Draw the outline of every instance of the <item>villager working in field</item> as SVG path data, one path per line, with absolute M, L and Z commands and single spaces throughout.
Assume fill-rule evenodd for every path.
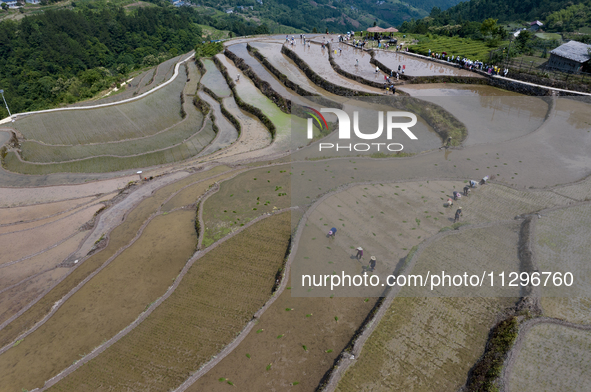
M 454 223 L 459 222 L 460 218 L 462 214 L 462 207 L 459 207 L 455 214 Z
M 475 188 L 477 184 L 477 182 L 473 180 L 470 180 L 469 183 L 471 188 Z
M 359 260 L 361 259 L 363 255 L 363 251 L 362 247 L 359 247 L 356 249 L 357 251 L 356 257 L 358 261 Z
M 463 189 L 463 194 L 464 196 L 468 196 L 470 191 L 470 190 L 469 186 L 465 186 Z
M 238 82 L 240 78 L 240 74 L 237 74 L 236 82 L 237 81 Z
M 373 256 L 370 258 L 369 267 L 370 271 L 374 271 L 376 265 L 376 261 L 377 261 L 375 256 Z
M 329 229 L 331 230 L 329 231 L 327 236 L 330 238 L 330 237 L 335 238 L 335 237 L 337 230 L 337 229 L 333 227 L 333 228 Z
M 485 185 L 487 182 L 489 178 L 488 174 L 487 176 L 483 177 L 480 182 L 480 185 Z
M 453 199 L 455 200 L 459 200 L 457 199 L 461 198 L 461 196 L 460 192 L 456 191 L 453 191 Z
M 447 207 L 449 207 L 453 206 L 454 202 L 453 204 L 453 200 L 452 198 L 448 198 L 447 203 Z

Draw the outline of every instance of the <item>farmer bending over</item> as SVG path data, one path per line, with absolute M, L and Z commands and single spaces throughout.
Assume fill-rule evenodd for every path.
M 454 223 L 459 222 L 460 218 L 462 214 L 462 207 L 459 207 L 455 214 L 455 216 Z

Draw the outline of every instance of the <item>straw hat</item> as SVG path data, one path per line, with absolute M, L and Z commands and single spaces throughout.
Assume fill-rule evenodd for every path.
M 459 209 L 461 210 L 462 208 L 460 205 Z
M 362 247 L 358 247 L 357 250 L 361 250 L 362 251 L 363 250 Z
M 371 258 L 370 259 L 375 261 L 376 259 L 376 257 L 375 256 L 371 256 Z

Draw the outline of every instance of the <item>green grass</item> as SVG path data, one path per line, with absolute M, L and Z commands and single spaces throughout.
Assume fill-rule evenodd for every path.
M 410 50 L 419 54 L 428 55 L 428 50 L 437 53 L 446 52 L 450 57 L 451 55 L 465 57 L 475 60 L 485 60 L 489 58 L 489 54 L 492 49 L 495 49 L 486 45 L 484 41 L 469 39 L 470 38 L 448 37 L 439 36 L 430 38 L 425 36 L 419 39 L 419 43 L 414 45 L 409 46 Z M 501 42 L 499 46 L 507 45 L 509 42 Z
M 229 30 L 219 30 L 211 26 L 205 25 L 199 25 L 201 24 L 197 25 L 202 29 L 202 36 L 203 38 L 207 38 L 211 40 L 217 40 L 229 38 L 228 37 Z
M 555 40 L 562 41 L 562 37 L 560 34 L 556 33 L 536 33 L 535 36 L 542 39 L 547 40 Z

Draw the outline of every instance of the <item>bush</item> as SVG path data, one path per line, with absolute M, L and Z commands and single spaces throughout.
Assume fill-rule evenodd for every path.
M 211 42 L 209 43 L 201 44 L 197 44 L 195 48 L 195 58 L 208 57 L 212 57 L 219 53 L 223 51 L 223 46 L 222 42 Z

